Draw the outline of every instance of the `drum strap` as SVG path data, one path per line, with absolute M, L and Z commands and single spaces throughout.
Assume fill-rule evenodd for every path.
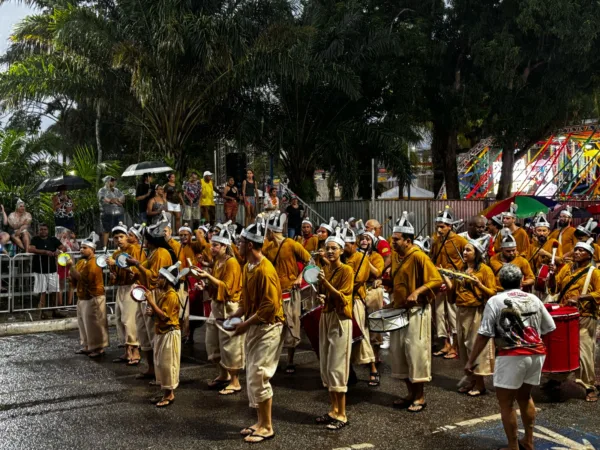
M 288 239 L 289 238 L 285 238 L 282 242 L 278 249 L 278 250 L 275 257 L 273 261 L 273 266 L 275 266 L 277 262 L 278 258 L 278 257 L 283 246 Z
M 583 275 L 588 273 L 589 271 L 581 271 L 581 272 L 571 279 L 560 292 L 558 296 L 557 301 L 559 304 L 562 299 L 562 298 L 574 283 L 578 281 Z M 590 271 L 594 270 L 593 269 L 593 267 L 590 267 Z
M 353 281 L 355 282 L 357 277 L 359 273 L 367 253 L 365 252 L 362 257 L 359 265 L 357 270 L 354 275 L 354 279 Z M 359 297 L 364 304 L 364 299 L 360 298 L 360 295 Z

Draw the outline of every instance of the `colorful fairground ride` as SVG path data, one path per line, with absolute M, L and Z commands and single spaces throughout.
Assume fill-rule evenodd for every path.
M 560 129 L 550 136 L 532 146 L 523 157 L 516 161 L 514 166 L 512 192 L 514 194 L 542 196 L 559 200 L 600 200 L 600 124 L 595 121 L 581 125 L 576 125 Z M 492 139 L 484 139 L 466 153 L 460 155 L 458 159 L 458 168 L 461 198 L 466 199 L 481 199 L 495 197 L 501 172 L 502 149 L 495 147 Z M 437 198 L 445 198 L 445 185 L 443 185 Z

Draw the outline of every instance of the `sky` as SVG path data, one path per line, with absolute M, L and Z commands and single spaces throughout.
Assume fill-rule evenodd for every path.
M 32 9 L 25 5 L 20 3 L 8 2 L 0 5 L 0 54 L 4 53 L 8 46 L 8 39 L 13 26 L 26 15 L 32 12 Z

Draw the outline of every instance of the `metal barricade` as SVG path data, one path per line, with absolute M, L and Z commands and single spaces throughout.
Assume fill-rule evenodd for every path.
M 11 304 L 11 283 L 12 279 L 11 274 L 11 258 L 6 254 L 0 252 L 0 313 L 5 312 L 3 313 L 10 312 Z

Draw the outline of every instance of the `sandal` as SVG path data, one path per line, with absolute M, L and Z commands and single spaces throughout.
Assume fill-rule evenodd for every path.
M 104 351 L 98 352 L 94 351 L 96 352 L 89 353 L 88 356 L 90 358 L 94 359 L 99 358 L 105 355 L 105 353 Z
M 419 413 L 421 412 L 426 408 L 427 404 L 426 402 L 422 403 L 419 403 L 413 402 L 409 407 L 407 410 L 412 413 Z
M 591 389 L 587 391 L 585 400 L 587 401 L 585 402 L 591 402 L 593 403 L 598 401 L 598 394 L 595 390 Z
M 471 391 L 473 390 L 474 386 L 463 386 L 457 390 L 457 392 L 463 394 L 467 394 Z
M 82 349 L 79 349 L 74 352 L 74 353 L 80 355 L 88 355 L 92 352 L 91 351 Z
M 288 364 L 285 369 L 285 373 L 289 375 L 292 375 L 296 373 L 296 369 L 294 364 Z
M 329 430 L 336 431 L 341 429 L 349 425 L 349 421 L 343 422 L 337 419 L 332 419 L 332 421 L 325 427 Z
M 219 395 L 227 396 L 230 395 L 234 395 L 240 393 L 242 389 L 241 390 L 241 386 L 239 389 L 226 388 L 219 391 Z
M 443 356 L 443 358 L 449 360 L 453 359 L 457 359 L 458 358 L 458 354 L 456 352 L 452 351 L 449 352 Z
M 171 405 L 175 402 L 175 398 L 171 399 L 162 399 L 158 402 L 156 403 L 156 407 L 159 408 L 165 408 Z M 162 403 L 165 402 L 167 403 Z
M 265 436 L 257 434 L 254 431 L 252 434 L 248 435 L 244 438 L 244 441 L 248 443 L 260 443 L 269 440 L 273 439 L 275 437 L 275 433 L 269 436 Z M 260 440 L 252 440 L 252 438 L 257 438 Z
M 467 395 L 471 397 L 478 397 L 486 394 L 487 392 L 485 388 L 481 390 L 476 389 L 472 389 L 467 392 Z
M 449 351 L 440 350 L 438 351 L 433 353 L 433 356 L 436 357 L 440 357 L 445 356 L 448 352 Z
M 368 385 L 372 387 L 375 387 L 380 385 L 380 373 L 378 372 L 371 372 L 370 375 L 371 379 L 372 378 L 369 382 Z
M 118 357 L 113 359 L 112 362 L 115 363 L 119 363 L 128 362 L 129 360 L 125 357 L 120 356 Z
M 221 390 L 227 386 L 231 381 L 231 379 L 227 380 L 219 380 L 215 379 L 208 383 L 208 388 L 211 390 Z
M 127 365 L 130 366 L 136 366 L 140 364 L 141 358 L 137 359 L 132 359 L 127 362 Z
M 406 409 L 410 407 L 413 403 L 411 400 L 405 399 L 401 399 L 393 402 L 393 407 L 397 409 Z
M 252 434 L 256 431 L 255 429 L 251 427 L 246 427 L 248 428 L 245 428 L 240 431 L 240 435 L 244 436 L 248 436 Z
M 335 419 L 332 417 L 327 413 L 316 418 L 315 421 L 318 424 L 327 424 L 331 423 Z

